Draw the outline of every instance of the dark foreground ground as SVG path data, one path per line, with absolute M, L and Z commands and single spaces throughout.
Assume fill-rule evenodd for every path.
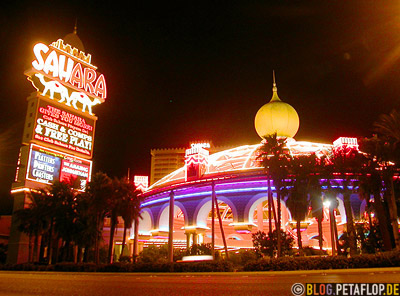
M 377 268 L 373 269 L 363 269 L 316 271 L 272 272 L 203 273 L 74 273 L 52 272 L 20 272 L 0 271 L 0 295 L 85 295 L 113 296 L 111 295 L 135 295 L 145 296 L 150 295 L 259 295 L 281 296 L 292 295 L 291 288 L 294 283 L 400 283 L 400 268 Z

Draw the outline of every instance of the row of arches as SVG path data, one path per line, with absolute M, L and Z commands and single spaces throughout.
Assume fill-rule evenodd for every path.
M 251 234 L 259 230 L 268 232 L 269 228 L 269 224 L 267 195 L 263 193 L 252 196 L 246 196 L 241 199 L 234 199 L 224 196 L 217 196 L 220 212 L 228 243 L 240 247 L 252 247 Z M 192 235 L 191 241 L 198 243 L 206 243 L 210 242 L 211 216 L 211 198 L 205 198 L 194 201 L 188 198 L 188 200 L 183 200 L 175 201 L 174 212 L 174 236 L 177 240 L 188 241 L 188 233 Z M 141 212 L 142 218 L 139 223 L 139 235 L 156 237 L 160 238 L 167 237 L 169 226 L 169 206 L 168 201 L 143 208 Z M 292 220 L 290 212 L 286 206 L 283 200 L 281 213 L 282 221 L 283 229 L 294 232 L 291 226 Z M 341 224 L 346 222 L 343 200 L 341 196 L 337 196 L 339 204 L 337 213 L 341 214 L 337 222 Z M 311 218 L 308 222 L 310 226 L 304 239 L 312 239 L 318 236 L 318 231 Z M 361 203 L 356 211 L 362 213 L 366 205 Z M 221 234 L 216 233 L 217 239 Z M 276 204 L 276 196 L 274 196 L 274 201 Z M 217 226 L 216 230 L 219 231 Z

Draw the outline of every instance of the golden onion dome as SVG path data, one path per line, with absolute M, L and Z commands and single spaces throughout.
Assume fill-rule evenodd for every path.
M 275 75 L 273 75 L 273 94 L 270 102 L 262 106 L 258 111 L 255 117 L 255 128 L 259 136 L 263 138 L 268 135 L 271 135 L 275 133 L 280 137 L 286 137 L 293 138 L 297 132 L 299 128 L 299 117 L 295 109 L 290 105 L 280 100 L 277 93 L 277 89 L 275 81 Z

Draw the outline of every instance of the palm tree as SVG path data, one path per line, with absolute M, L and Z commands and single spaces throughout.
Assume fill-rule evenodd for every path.
M 112 263 L 113 254 L 114 236 L 116 227 L 118 223 L 118 218 L 121 214 L 124 200 L 129 193 L 129 186 L 127 186 L 128 182 L 124 181 L 123 179 L 119 179 L 115 177 L 112 181 L 112 194 L 110 202 L 108 205 L 108 215 L 110 219 L 110 236 L 109 240 L 108 259 L 108 263 Z
M 73 240 L 78 248 L 77 257 L 77 261 L 81 262 L 83 258 L 86 263 L 88 257 L 88 253 L 91 248 L 95 245 L 96 240 L 99 235 L 99 231 L 96 222 L 96 215 L 92 215 L 92 210 L 91 212 L 92 205 L 90 196 L 84 192 L 77 195 L 76 198 L 77 199 L 76 216 L 75 224 L 76 230 Z M 84 256 L 82 259 L 82 253 L 83 247 L 85 250 Z
M 141 201 L 142 203 L 143 199 L 139 194 L 140 192 L 136 189 L 135 185 L 125 178 L 121 180 L 121 185 L 123 188 L 123 193 L 121 205 L 120 214 L 124 222 L 124 229 L 122 247 L 120 257 L 120 259 L 123 255 L 125 245 L 126 235 L 127 229 L 132 227 L 133 221 L 137 222 L 137 218 L 141 218 L 140 211 Z
M 35 191 L 31 191 L 29 195 L 30 202 L 28 207 L 17 211 L 15 213 L 20 222 L 19 229 L 22 232 L 26 233 L 29 237 L 29 261 L 37 261 L 38 248 L 39 244 L 39 238 L 48 228 L 50 223 L 49 214 L 50 214 L 49 207 L 49 201 L 51 198 L 46 190 L 42 189 Z M 31 248 L 31 238 L 34 237 L 34 241 L 33 254 Z
M 360 150 L 364 152 L 369 159 L 365 168 L 366 170 L 362 181 L 360 185 L 360 194 L 365 200 L 372 194 L 374 197 L 373 207 L 377 215 L 379 228 L 382 234 L 384 250 L 388 251 L 392 249 L 392 243 L 393 227 L 391 227 L 390 214 L 387 199 L 382 199 L 381 193 L 384 189 L 383 182 L 384 177 L 381 167 L 385 163 L 384 159 L 391 159 L 392 149 L 390 146 L 375 135 L 372 137 L 359 140 L 360 146 Z M 385 184 L 387 184 L 386 180 Z
M 286 138 L 280 137 L 279 138 L 276 133 L 271 135 L 266 135 L 263 139 L 262 144 L 259 148 L 258 153 L 259 153 L 258 157 L 261 161 L 261 165 L 266 171 L 268 178 L 272 179 L 274 184 L 277 196 L 277 210 L 276 229 L 281 229 L 281 198 L 283 190 L 285 186 L 285 179 L 288 174 L 288 166 L 291 158 L 286 147 Z M 278 257 L 282 256 L 281 255 L 281 238 L 278 234 Z
M 323 167 L 325 162 L 325 158 L 318 158 L 320 159 L 315 159 L 314 172 L 309 175 L 309 183 L 308 190 L 310 199 L 311 209 L 312 216 L 317 220 L 318 228 L 318 239 L 321 252 L 323 248 L 323 234 L 322 223 L 324 215 L 323 207 L 322 190 L 322 186 L 320 182 L 321 175 L 323 171 Z
M 305 155 L 294 157 L 291 163 L 290 167 L 290 171 L 293 175 L 292 177 L 294 181 L 293 183 L 293 187 L 289 189 L 289 196 L 286 203 L 296 223 L 299 252 L 301 256 L 303 254 L 302 245 L 300 222 L 305 220 L 310 202 L 309 196 L 312 185 L 314 180 L 311 176 L 315 169 L 317 161 L 315 154 Z
M 346 222 L 348 237 L 349 239 L 350 255 L 353 256 L 357 253 L 356 234 L 355 233 L 354 222 L 350 199 L 351 195 L 354 191 L 355 183 L 354 179 L 358 179 L 363 166 L 365 158 L 355 147 L 347 146 L 342 146 L 333 150 L 333 153 L 330 159 L 332 163 L 332 169 L 341 176 L 341 184 L 337 184 L 336 191 L 342 194 L 345 210 L 347 222 Z
M 379 150 L 384 153 L 374 156 L 378 158 L 383 165 L 382 171 L 385 187 L 387 188 L 385 197 L 388 201 L 393 232 L 396 248 L 400 250 L 400 239 L 397 218 L 398 218 L 397 207 L 394 191 L 393 180 L 395 165 L 397 169 L 400 161 L 400 113 L 394 110 L 388 115 L 384 114 L 380 116 L 378 121 L 374 123 L 374 131 L 378 133 L 377 139 L 381 141 L 380 145 L 383 149 Z
M 61 258 L 65 261 L 70 260 L 71 256 L 71 244 L 78 230 L 76 225 L 77 211 L 76 212 L 77 204 L 77 200 L 76 198 L 77 192 L 73 190 L 71 182 L 62 182 L 56 181 L 51 187 L 50 192 L 54 201 L 56 204 L 54 216 L 54 229 L 59 239 L 61 239 L 63 243 L 62 254 Z
M 89 209 L 89 213 L 95 218 L 95 224 L 97 234 L 95 238 L 95 263 L 98 264 L 99 262 L 99 253 L 100 239 L 102 231 L 104 220 L 109 210 L 109 205 L 112 199 L 112 181 L 105 173 L 99 172 L 92 176 L 92 180 L 88 184 L 85 193 L 91 205 Z

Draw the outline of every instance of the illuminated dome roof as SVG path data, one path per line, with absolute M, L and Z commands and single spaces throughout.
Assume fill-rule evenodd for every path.
M 297 113 L 295 109 L 290 105 L 280 100 L 277 93 L 277 89 L 274 75 L 273 90 L 273 94 L 270 102 L 262 106 L 258 111 L 255 118 L 255 127 L 258 134 L 261 138 L 267 135 L 271 135 L 277 132 L 277 136 L 293 138 L 297 132 L 299 127 L 299 118 Z
M 77 25 L 75 24 L 73 33 L 67 34 L 63 39 L 65 43 L 70 45 L 84 52 L 85 50 L 85 49 L 82 42 L 78 36 L 77 33 Z
M 246 145 L 233 148 L 215 153 L 209 156 L 207 172 L 203 176 L 204 179 L 210 178 L 217 175 L 219 176 L 244 173 L 252 171 L 262 171 L 263 169 L 257 160 L 258 150 L 261 144 L 254 145 Z M 324 144 L 301 141 L 296 141 L 293 139 L 288 139 L 286 145 L 289 150 L 291 155 L 307 154 L 314 153 L 318 156 L 325 154 L 327 150 L 333 146 L 329 144 Z M 185 183 L 185 166 L 184 166 L 159 180 L 149 187 L 148 191 L 173 184 L 180 184 Z

